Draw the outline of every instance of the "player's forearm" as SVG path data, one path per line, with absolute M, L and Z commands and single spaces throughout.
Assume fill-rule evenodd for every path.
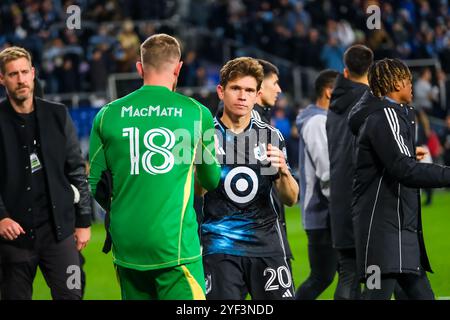
M 106 164 L 104 159 L 103 148 L 99 138 L 95 135 L 91 135 L 90 144 L 90 150 L 89 155 L 90 163 L 89 168 L 90 166 L 88 181 L 91 188 L 91 192 L 94 197 L 96 193 L 97 185 L 100 181 L 102 172 L 106 170 Z
M 280 172 L 280 176 L 275 182 L 275 186 L 278 192 L 280 199 L 282 203 L 288 206 L 292 206 L 297 203 L 299 191 L 299 187 L 297 183 L 293 177 L 289 172 L 284 173 Z
M 202 197 L 207 191 L 207 190 L 203 188 L 199 180 L 198 181 L 197 173 L 195 173 L 194 186 L 194 194 L 197 196 Z
M 213 166 L 209 168 L 203 168 L 198 170 L 198 181 L 203 188 L 209 191 L 213 190 L 214 189 L 218 186 L 220 178 L 220 167 L 215 167 Z
M 209 191 L 213 190 L 218 186 L 220 178 L 221 167 L 216 158 L 214 152 L 207 151 L 203 153 L 205 154 L 203 163 L 196 166 L 196 176 L 198 183 L 199 181 L 200 186 Z

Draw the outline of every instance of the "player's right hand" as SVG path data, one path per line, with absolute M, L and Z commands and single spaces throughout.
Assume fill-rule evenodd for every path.
M 428 150 L 422 147 L 418 146 L 417 148 L 416 146 L 416 160 L 419 161 L 423 160 L 428 153 Z
M 9 218 L 5 218 L 1 220 L 0 221 L 0 235 L 3 239 L 8 240 L 12 240 L 10 241 L 17 239 L 20 235 L 21 234 L 25 234 L 25 232 L 22 227 L 18 223 L 13 220 Z

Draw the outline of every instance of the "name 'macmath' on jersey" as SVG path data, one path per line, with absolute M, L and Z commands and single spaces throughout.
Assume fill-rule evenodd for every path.
M 160 117 L 183 117 L 183 108 L 172 107 L 150 106 L 137 108 L 130 106 L 127 107 L 123 106 L 121 110 L 121 118 L 128 117 L 149 117 L 153 116 Z

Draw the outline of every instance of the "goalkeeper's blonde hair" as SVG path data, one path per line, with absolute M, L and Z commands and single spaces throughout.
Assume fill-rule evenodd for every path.
M 142 44 L 140 48 L 141 54 L 141 62 L 145 70 L 146 68 L 152 68 L 158 71 L 163 70 L 166 63 L 178 63 L 181 58 L 181 48 L 179 43 L 177 39 L 167 34 L 162 33 L 153 35 L 146 39 Z

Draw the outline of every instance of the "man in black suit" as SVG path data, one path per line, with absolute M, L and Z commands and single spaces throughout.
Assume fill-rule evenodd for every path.
M 2 299 L 31 299 L 33 278 L 34 279 L 38 265 L 49 285 L 53 299 L 81 299 L 81 276 L 79 252 L 86 246 L 90 238 L 91 206 L 84 164 L 74 125 L 66 108 L 62 105 L 50 102 L 34 96 L 34 84 L 35 72 L 32 66 L 30 54 L 24 48 L 12 47 L 0 52 L 0 83 L 6 88 L 7 98 L 0 103 L 0 252 L 2 264 L 3 278 L 1 285 Z

